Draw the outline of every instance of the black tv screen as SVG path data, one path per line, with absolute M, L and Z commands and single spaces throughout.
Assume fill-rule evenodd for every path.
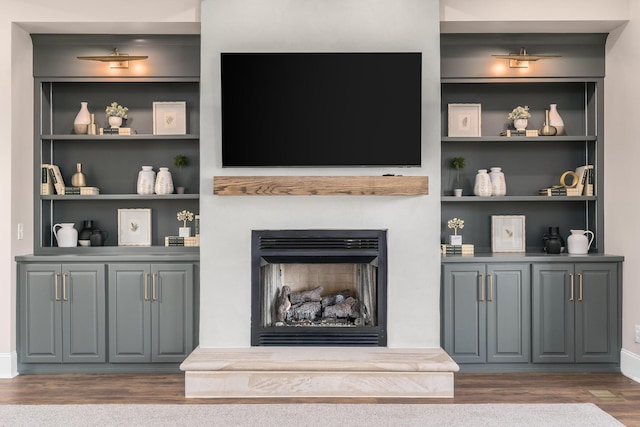
M 222 165 L 227 167 L 328 166 L 419 166 L 421 162 L 421 53 L 221 53 L 222 137 Z

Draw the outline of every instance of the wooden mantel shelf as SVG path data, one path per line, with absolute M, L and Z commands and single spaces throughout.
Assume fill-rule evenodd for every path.
M 423 176 L 214 176 L 214 195 L 386 195 L 405 196 L 428 195 L 428 176 Z

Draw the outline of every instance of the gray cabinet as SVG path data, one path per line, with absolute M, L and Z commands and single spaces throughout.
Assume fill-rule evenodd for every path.
M 619 342 L 618 311 L 618 267 L 616 263 L 585 263 L 533 264 L 532 311 L 533 361 L 537 363 L 598 363 L 617 362 Z
M 161 264 L 123 263 L 124 264 L 109 264 L 109 361 L 113 363 L 174 362 L 181 362 L 193 350 L 193 264 L 165 263 Z
M 451 264 L 443 263 L 443 347 L 457 363 L 529 363 L 530 321 L 530 280 L 529 263 L 488 263 L 459 263 Z
M 94 363 L 106 361 L 105 264 L 19 264 L 19 304 L 18 308 L 19 324 L 19 351 L 21 363 Z

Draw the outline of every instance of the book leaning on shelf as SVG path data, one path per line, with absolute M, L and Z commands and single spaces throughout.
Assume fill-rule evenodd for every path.
M 58 195 L 65 195 L 65 186 L 63 178 L 60 170 L 58 166 L 53 164 L 48 164 L 47 166 L 49 170 L 49 174 L 55 190 Z
M 55 194 L 55 190 L 50 172 L 49 164 L 41 164 L 41 186 L 40 195 L 51 195 Z

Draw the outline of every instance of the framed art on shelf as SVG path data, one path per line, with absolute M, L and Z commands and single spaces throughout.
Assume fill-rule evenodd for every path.
M 118 209 L 118 246 L 151 246 L 151 209 L 145 208 L 137 208 L 133 209 Z
M 448 104 L 448 137 L 481 137 L 481 104 L 463 103 L 465 104 Z
M 492 215 L 492 235 L 491 242 L 492 252 L 525 252 L 525 215 Z
M 186 101 L 176 101 L 174 102 L 153 102 L 153 135 L 179 135 L 186 134 Z

